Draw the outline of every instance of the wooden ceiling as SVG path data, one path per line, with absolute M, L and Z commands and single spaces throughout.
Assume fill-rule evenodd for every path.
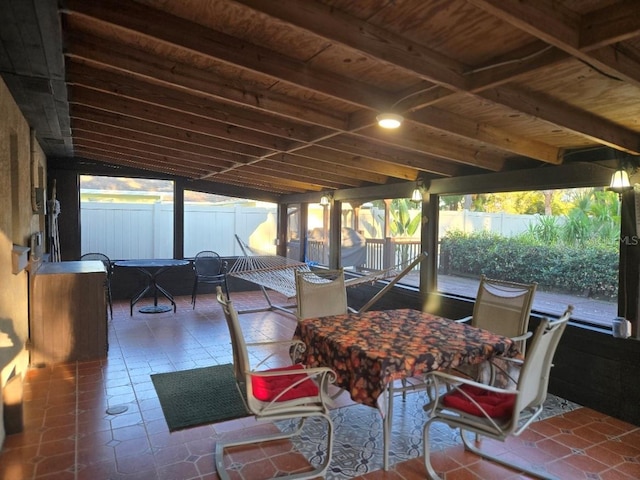
M 49 131 L 41 143 L 52 140 L 52 154 L 68 156 L 277 194 L 305 193 L 430 179 L 558 165 L 570 161 L 571 153 L 603 146 L 633 155 L 640 155 L 640 2 L 633 0 L 237 0 L 65 0 L 60 7 L 58 48 L 45 42 L 57 33 L 51 14 L 43 14 L 42 1 L 11 0 L 16 28 L 26 21 L 17 4 L 31 4 L 50 65 L 55 65 L 58 50 L 64 59 L 57 71 L 50 66 L 49 92 L 61 117 L 59 133 Z M 406 118 L 398 130 L 385 130 L 376 125 L 376 114 L 392 110 Z M 18 83 L 6 57 L 2 67 L 10 87 Z

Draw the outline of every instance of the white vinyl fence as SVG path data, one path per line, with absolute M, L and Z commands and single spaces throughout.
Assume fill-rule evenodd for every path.
M 173 203 L 150 203 L 114 203 L 83 201 L 81 205 L 81 253 L 101 252 L 113 259 L 173 258 Z M 185 257 L 192 257 L 201 250 L 214 250 L 222 256 L 241 256 L 242 252 L 234 234 L 254 249 L 274 254 L 276 234 L 276 208 L 249 207 L 240 205 L 215 206 L 208 204 L 186 203 L 185 207 L 184 250 Z M 486 230 L 505 236 L 510 236 L 526 231 L 530 223 L 535 223 L 537 215 L 515 215 L 460 211 L 441 211 L 439 221 L 440 235 L 451 229 L 467 232 Z
M 466 233 L 485 231 L 500 235 L 505 237 L 509 237 L 523 233 L 527 231 L 530 224 L 535 225 L 538 221 L 539 215 L 512 214 L 477 212 L 465 210 L 461 211 L 439 211 L 439 235 L 440 239 L 447 231 L 460 231 Z
M 100 252 L 115 260 L 126 259 L 173 258 L 173 203 L 111 203 L 83 201 L 81 205 L 81 253 Z M 239 205 L 225 206 L 215 206 L 203 204 L 185 204 L 184 251 L 185 257 L 192 257 L 201 250 L 212 250 L 223 256 L 240 256 L 242 252 L 234 234 L 253 248 L 275 253 L 274 241 L 276 237 L 276 208 L 243 207 Z

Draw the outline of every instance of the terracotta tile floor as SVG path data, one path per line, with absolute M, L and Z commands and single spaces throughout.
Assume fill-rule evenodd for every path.
M 116 302 L 109 330 L 110 347 L 108 360 L 76 363 L 30 370 L 24 390 L 24 432 L 7 436 L 0 457 L 0 480 L 48 479 L 144 479 L 217 479 L 213 457 L 216 440 L 223 436 L 243 436 L 250 429 L 275 427 L 260 425 L 248 418 L 169 433 L 149 374 L 231 362 L 228 335 L 221 310 L 211 295 L 199 296 L 197 310 L 192 310 L 187 297 L 178 298 L 177 313 L 143 314 L 135 310 L 131 317 L 127 302 Z M 499 453 L 544 467 L 561 479 L 616 480 L 640 478 L 640 429 L 586 408 L 578 408 L 536 423 L 522 436 L 505 444 L 485 440 L 483 446 Z M 362 457 L 363 448 L 345 438 L 337 439 L 331 471 L 327 478 L 355 478 L 365 480 L 407 480 L 427 478 L 421 457 L 395 463 L 389 472 L 366 467 L 366 461 L 357 464 L 354 472 L 345 466 L 350 454 Z M 433 457 L 436 469 L 446 473 L 446 479 L 505 479 L 528 478 L 515 472 L 478 459 L 454 442 L 452 447 L 440 438 Z M 233 461 L 243 467 L 232 472 L 232 479 L 256 480 L 279 470 L 306 468 L 293 445 L 283 443 L 268 449 L 232 452 Z M 243 326 L 251 341 L 290 338 L 295 322 L 289 314 L 261 313 L 241 315 Z M 343 419 L 359 422 L 365 417 L 377 424 L 375 411 L 354 405 L 334 411 Z M 236 293 L 232 296 L 239 310 L 265 305 L 261 295 Z M 127 407 L 126 412 L 118 413 L 118 407 Z M 349 403 L 342 395 L 343 406 Z

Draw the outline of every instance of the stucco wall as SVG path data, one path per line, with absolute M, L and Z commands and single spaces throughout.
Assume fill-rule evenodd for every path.
M 44 230 L 44 216 L 34 212 L 32 204 L 32 184 L 45 186 L 46 159 L 40 147 L 33 141 L 29 126 L 15 103 L 4 82 L 0 79 L 0 332 L 8 334 L 9 340 L 0 333 L 0 386 L 5 386 L 8 380 L 16 376 L 23 379 L 28 366 L 29 358 L 25 345 L 28 335 L 28 305 L 29 275 L 25 269 L 14 271 L 12 260 L 14 245 L 29 247 L 32 233 Z M 0 447 L 5 439 L 5 430 L 2 416 L 0 413 Z

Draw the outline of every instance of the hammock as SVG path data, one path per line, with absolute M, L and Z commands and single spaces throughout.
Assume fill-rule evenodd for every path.
M 287 305 L 283 306 L 275 305 L 271 300 L 265 288 L 279 292 L 290 299 L 296 296 L 295 281 L 295 270 L 309 271 L 310 267 L 306 263 L 275 255 L 265 254 L 254 250 L 242 241 L 236 233 L 236 239 L 243 253 L 243 257 L 238 257 L 235 263 L 228 272 L 229 275 L 251 282 L 260 286 L 263 295 L 267 301 L 269 307 L 263 308 L 238 311 L 239 314 L 248 313 L 278 309 L 286 313 L 295 314 L 292 310 L 296 305 Z
M 294 314 L 291 309 L 297 305 L 278 306 L 272 303 L 265 289 L 266 288 L 276 291 L 291 299 L 296 296 L 295 271 L 311 271 L 310 266 L 306 263 L 275 255 L 265 254 L 254 250 L 241 240 L 236 233 L 235 237 L 243 253 L 228 272 L 230 275 L 259 285 L 270 307 L 263 309 L 244 310 L 237 313 L 250 313 L 260 311 L 277 309 Z M 378 271 L 373 271 L 363 275 L 354 276 L 345 280 L 346 288 L 368 283 L 372 284 L 377 281 L 393 277 L 393 279 L 364 306 L 358 312 L 364 312 L 369 308 L 402 278 L 414 268 L 427 255 L 425 251 L 419 255 L 402 270 L 397 266 Z

